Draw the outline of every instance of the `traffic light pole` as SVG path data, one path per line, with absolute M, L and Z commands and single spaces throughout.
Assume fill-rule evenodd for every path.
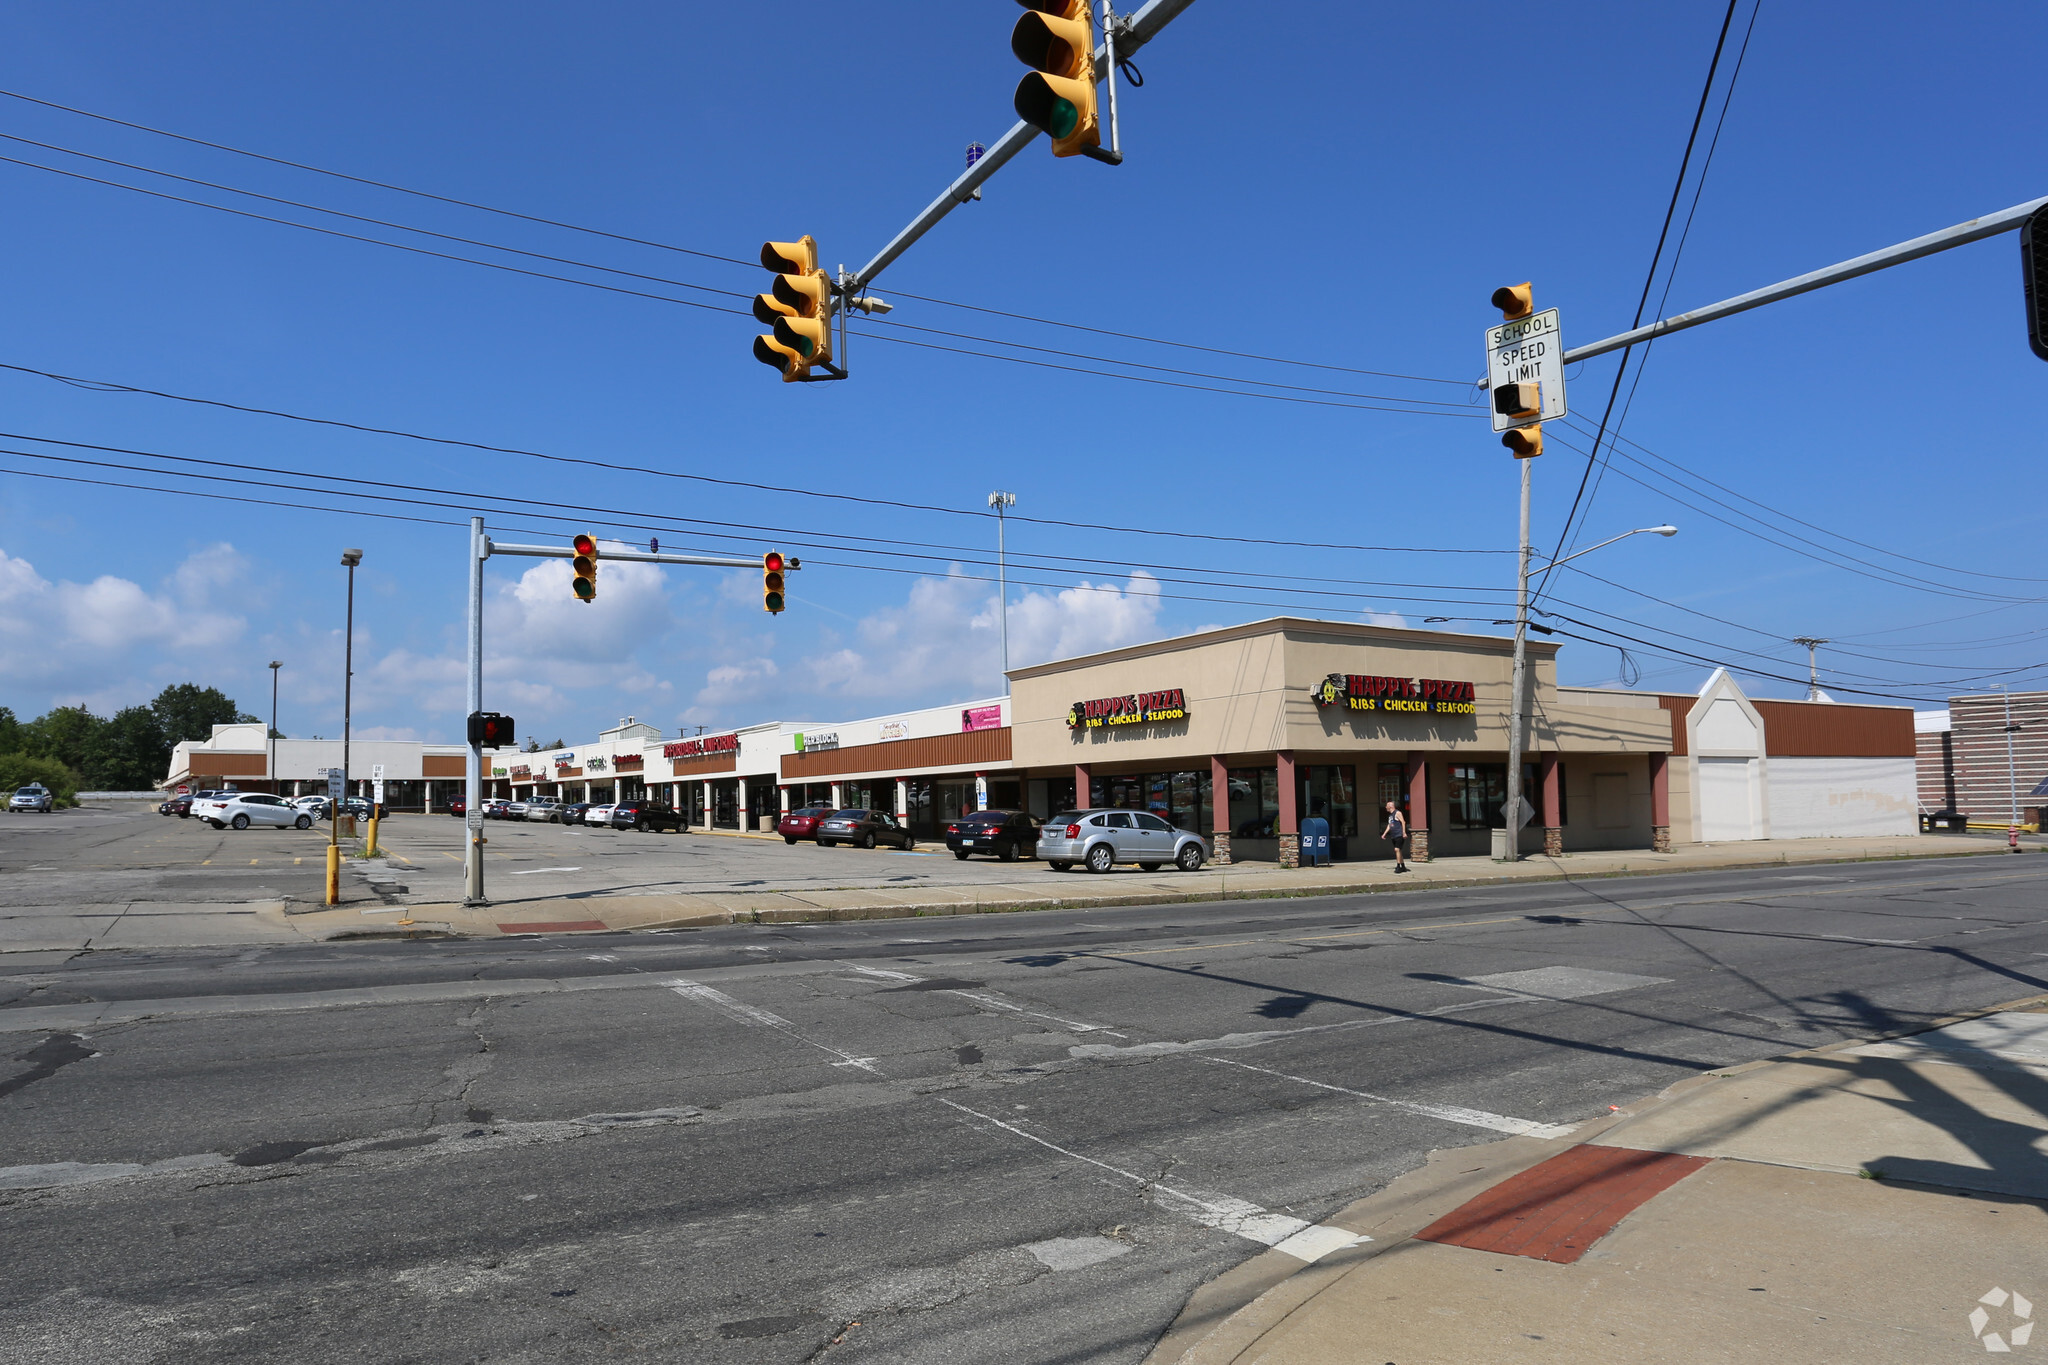
M 848 293 L 865 287 L 957 206 L 975 200 L 980 186 L 1041 133 L 1038 128 L 1020 120 L 996 141 L 852 278 Z M 1117 28 L 1114 50 L 1118 60 L 1127 60 L 1191 5 L 1194 0 L 1149 0 Z M 1106 69 L 1112 48 L 1108 43 L 1096 48 L 1095 67 L 1098 74 Z
M 1709 305 L 1566 351 L 1563 362 L 1568 365 L 1831 285 L 2021 228 L 2036 211 L 2048 207 L 2047 196 Z M 1489 387 L 1490 379 L 1484 377 L 1478 382 L 1481 389 Z
M 1526 651 L 1531 553 L 1530 519 L 1533 458 L 1518 459 L 1520 466 L 1519 557 L 1511 689 L 1503 837 L 1497 834 L 1491 854 L 1496 861 L 1518 861 L 1521 824 L 1523 757 L 1526 727 L 1527 664 Z
M 483 622 L 483 562 L 494 555 L 540 558 L 575 559 L 574 547 L 496 543 L 485 533 L 483 518 L 472 517 L 470 529 L 468 628 L 468 715 L 482 712 Z M 464 785 L 466 790 L 464 876 L 465 906 L 485 906 L 481 801 L 483 751 L 480 739 L 470 740 Z M 756 569 L 762 568 L 761 558 L 745 559 L 604 549 L 597 555 L 600 560 Z M 787 568 L 800 568 L 799 560 L 788 559 Z

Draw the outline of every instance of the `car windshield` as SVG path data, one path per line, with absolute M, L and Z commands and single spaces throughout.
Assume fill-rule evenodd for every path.
M 1010 812 L 995 810 L 985 810 L 971 813 L 963 817 L 963 821 L 980 824 L 1001 824 L 1009 818 Z
M 34 786 L 25 786 L 17 790 L 17 795 L 26 795 L 28 796 L 39 795 L 42 789 Z

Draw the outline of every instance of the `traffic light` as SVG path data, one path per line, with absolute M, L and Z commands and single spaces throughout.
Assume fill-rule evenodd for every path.
M 771 550 L 763 555 L 763 609 L 772 614 L 780 614 L 785 607 L 784 586 L 785 557 L 779 552 Z
M 808 235 L 795 242 L 764 242 L 760 257 L 763 267 L 777 274 L 768 292 L 756 296 L 753 307 L 755 318 L 772 329 L 772 334 L 755 337 L 754 357 L 781 370 L 786 383 L 805 380 L 814 366 L 828 365 L 831 359 L 831 288 L 826 274 L 818 267 L 816 242 Z
M 1496 385 L 1492 394 L 1495 412 L 1511 419 L 1534 419 L 1541 416 L 1542 403 L 1539 383 L 1532 379 Z M 1531 316 L 1533 309 L 1533 291 L 1531 281 L 1517 285 L 1500 287 L 1491 294 L 1491 305 L 1501 310 L 1504 321 L 1514 321 Z M 1531 420 L 1525 425 L 1511 428 L 1502 435 L 1501 442 L 1518 459 L 1539 457 L 1544 449 L 1540 421 Z
M 1532 283 L 1526 282 L 1519 285 L 1501 287 L 1490 296 L 1493 306 L 1501 310 L 1505 321 L 1513 321 L 1530 315 L 1533 310 Z
M 572 589 L 578 600 L 587 603 L 594 601 L 597 588 L 597 562 L 599 555 L 597 544 L 589 534 L 579 533 L 572 542 L 575 553 L 572 563 L 573 578 Z
M 1543 437 L 1540 423 L 1533 423 L 1527 426 L 1511 429 L 1502 435 L 1501 442 L 1518 459 L 1537 457 L 1543 453 Z
M 1016 24 L 1010 41 L 1014 55 L 1034 71 L 1021 79 L 1012 103 L 1019 117 L 1050 136 L 1055 157 L 1083 155 L 1100 145 L 1094 69 L 1094 47 L 1087 0 L 1018 0 L 1028 11 Z
M 469 714 L 467 722 L 467 738 L 469 743 L 484 748 L 503 748 L 512 746 L 515 741 L 515 723 L 512 717 L 490 712 L 477 712 Z
M 2048 208 L 2032 214 L 2023 226 L 2020 234 L 2025 304 L 2030 348 L 2039 359 L 2048 360 Z

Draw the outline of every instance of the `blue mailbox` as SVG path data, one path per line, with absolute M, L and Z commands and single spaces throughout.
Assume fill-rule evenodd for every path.
M 1331 860 L 1329 821 L 1320 817 L 1310 817 L 1300 821 L 1299 845 L 1301 863 L 1305 866 L 1328 866 Z

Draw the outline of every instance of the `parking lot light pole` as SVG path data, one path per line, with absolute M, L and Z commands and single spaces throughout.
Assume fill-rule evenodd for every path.
M 1003 691 L 1006 696 L 1009 692 L 1007 634 L 1007 596 L 1004 533 L 1006 510 L 1016 504 L 1015 493 L 999 490 L 989 493 L 988 504 L 997 514 L 998 522 L 999 613 L 1001 638 L 1001 661 L 1003 673 Z
M 281 781 L 277 772 L 276 749 L 278 705 L 278 679 L 282 661 L 272 660 L 268 666 L 273 675 L 273 703 L 269 729 L 268 742 L 267 774 L 272 781 L 274 793 L 281 796 Z

